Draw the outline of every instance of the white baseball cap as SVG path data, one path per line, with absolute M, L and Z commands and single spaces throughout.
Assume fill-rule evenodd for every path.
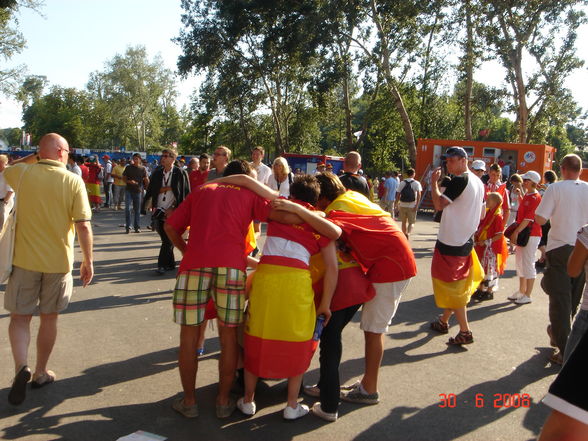
M 475 160 L 472 162 L 471 169 L 474 170 L 479 170 L 486 171 L 486 169 L 485 162 L 481 160 Z
M 525 173 L 520 177 L 524 180 L 529 180 L 535 183 L 535 184 L 539 184 L 541 181 L 541 177 L 538 172 L 533 171 L 529 171 Z

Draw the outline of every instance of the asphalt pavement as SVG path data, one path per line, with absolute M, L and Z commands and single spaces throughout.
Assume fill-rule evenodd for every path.
M 258 413 L 250 419 L 236 412 L 227 420 L 217 420 L 214 405 L 218 375 L 219 344 L 216 329 L 207 329 L 206 351 L 199 364 L 197 383 L 200 417 L 189 421 L 172 410 L 171 403 L 182 392 L 176 363 L 180 328 L 172 322 L 171 291 L 175 282 L 173 271 L 160 276 L 155 273 L 160 238 L 144 227 L 141 233 L 124 234 L 124 213 L 106 210 L 96 214 L 92 222 L 95 236 L 95 280 L 85 289 L 77 281 L 70 306 L 60 317 L 58 340 L 48 367 L 58 375 L 56 383 L 37 390 L 28 390 L 26 401 L 19 407 L 8 405 L 7 398 L 14 371 L 8 338 L 8 313 L 0 313 L 0 437 L 4 440 L 101 440 L 113 440 L 141 429 L 174 440 L 419 440 L 447 441 L 535 440 L 550 410 L 540 402 L 560 368 L 547 361 L 551 352 L 545 328 L 548 322 L 548 300 L 539 285 L 542 274 L 537 277 L 532 304 L 517 306 L 505 298 L 519 287 L 512 255 L 495 299 L 471 306 L 468 313 L 476 343 L 462 347 L 446 346 L 447 337 L 430 332 L 429 323 L 439 313 L 432 296 L 430 264 L 438 226 L 426 215 L 419 218 L 411 239 L 420 272 L 407 288 L 386 340 L 379 385 L 380 403 L 371 407 L 342 402 L 337 423 L 327 423 L 311 415 L 291 423 L 281 419 L 286 395 L 286 380 L 259 382 L 256 398 Z M 364 344 L 358 314 L 343 332 L 344 353 L 340 369 L 342 382 L 353 382 L 362 375 Z M 314 358 L 303 382 L 314 385 L 318 377 L 318 353 Z M 37 318 L 33 319 L 30 365 L 34 366 Z M 312 405 L 316 399 L 300 396 L 305 404 Z M 459 331 L 453 320 L 449 336 Z

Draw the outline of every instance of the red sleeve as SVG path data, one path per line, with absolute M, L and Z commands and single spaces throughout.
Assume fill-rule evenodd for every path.
M 253 206 L 253 219 L 257 221 L 267 222 L 271 210 L 270 201 L 267 200 L 255 194 L 254 196 L 255 198 Z
M 190 224 L 191 216 L 191 209 L 193 200 L 198 193 L 196 192 L 191 192 L 188 196 L 173 212 L 171 216 L 166 219 L 166 223 L 170 225 L 175 230 L 180 234 L 184 232 Z

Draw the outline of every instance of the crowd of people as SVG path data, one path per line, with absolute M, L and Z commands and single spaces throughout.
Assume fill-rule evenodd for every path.
M 207 319 L 217 320 L 220 343 L 219 384 L 216 406 L 217 418 L 228 418 L 237 407 L 247 417 L 256 413 L 255 392 L 258 378 L 288 378 L 288 389 L 283 417 L 294 421 L 310 412 L 327 421 L 337 421 L 339 400 L 370 405 L 379 403 L 378 376 L 384 348 L 383 337 L 417 268 L 409 240 L 424 191 L 410 168 L 400 182 L 396 173 L 386 173 L 378 204 L 374 202 L 374 190 L 380 184 L 362 177 L 360 153 L 350 151 L 345 157 L 341 176 L 330 173 L 322 163 L 313 174 L 292 173 L 285 158 L 277 157 L 270 167 L 263 163 L 264 148 L 254 147 L 251 162 L 231 159 L 231 150 L 223 145 L 182 165 L 174 148 L 163 149 L 158 167 L 147 167 L 139 154 L 115 164 L 104 154 L 102 166 L 96 157 L 82 158 L 70 155 L 68 142 L 56 133 L 42 137 L 38 152 L 7 166 L 7 158 L 0 156 L 0 197 L 5 213 L 16 195 L 19 202 L 12 274 L 6 287 L 5 307 L 10 313 L 9 333 L 15 365 L 15 377 L 8 400 L 16 406 L 24 401 L 29 380 L 36 389 L 52 383 L 56 374 L 46 368 L 57 334 L 57 316 L 68 304 L 72 291 L 73 239 L 76 232 L 84 255 L 80 272 L 84 287 L 93 279 L 91 216 L 102 208 L 121 209 L 124 193 L 125 233 L 140 232 L 140 213 L 151 212 L 151 228 L 159 234 L 161 242 L 156 271 L 160 274 L 176 269 L 175 248 L 182 254 L 173 291 L 173 321 L 180 325 L 179 370 L 183 393 L 171 407 L 188 419 L 199 415 L 195 386 Z M 549 335 L 556 350 L 550 360 L 560 364 L 569 358 L 588 327 L 588 293 L 584 290 L 584 268 L 588 259 L 588 185 L 579 179 L 582 164 L 578 155 L 566 155 L 560 163 L 561 181 L 532 171 L 520 175 L 480 161 L 468 162 L 467 152 L 458 146 L 445 151 L 443 168 L 434 169 L 428 184 L 440 224 L 431 266 L 434 300 L 443 313 L 429 325 L 434 332 L 449 334 L 451 315 L 455 315 L 460 330 L 446 342 L 450 345 L 463 345 L 475 342 L 466 314 L 469 302 L 492 300 L 510 254 L 513 250 L 520 288 L 507 298 L 520 305 L 531 303 L 537 266 L 546 265 L 542 286 L 549 297 Z M 364 376 L 351 385 L 340 385 L 339 369 L 342 353 L 342 331 L 360 308 L 365 342 Z M 27 364 L 31 316 L 39 309 L 41 322 L 37 344 L 37 363 L 33 372 Z M 319 349 L 320 374 L 318 384 L 301 386 L 315 350 Z M 255 258 L 261 223 L 268 223 L 261 258 Z M 310 408 L 298 402 L 299 390 L 319 400 Z M 243 396 L 237 399 L 230 394 L 236 378 L 242 381 Z M 562 394 L 548 403 L 558 411 L 564 411 Z M 546 246 L 538 262 L 535 257 L 540 246 Z M 38 247 L 26 247 L 32 237 Z M 32 188 L 47 189 L 41 196 Z M 580 314 L 575 315 L 584 291 Z M 103 204 L 100 183 L 106 196 Z

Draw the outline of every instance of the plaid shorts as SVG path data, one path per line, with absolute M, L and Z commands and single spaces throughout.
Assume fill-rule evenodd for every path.
M 235 327 L 243 323 L 244 319 L 243 311 L 245 302 L 245 288 L 246 272 L 231 268 L 222 267 L 218 268 L 201 268 L 180 272 L 177 277 L 176 284 L 173 295 L 174 322 L 181 325 L 188 325 L 193 326 L 200 325 L 204 320 L 206 305 L 211 296 L 214 301 L 219 321 L 224 325 L 230 327 Z

